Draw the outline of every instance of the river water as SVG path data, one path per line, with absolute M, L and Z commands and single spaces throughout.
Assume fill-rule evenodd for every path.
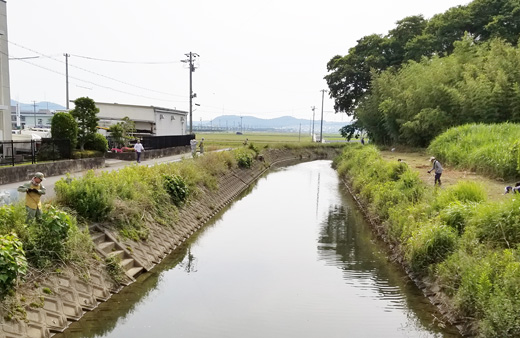
M 273 337 L 458 337 L 457 331 L 438 322 L 435 310 L 398 266 L 388 261 L 384 246 L 375 239 L 359 211 L 339 181 L 330 161 L 314 161 L 276 170 L 260 180 L 253 188 L 207 225 L 177 253 L 172 254 L 150 272 L 140 276 L 136 282 L 73 324 L 66 332 L 54 337 L 110 337 L 114 338 L 155 337 L 238 337 L 242 338 Z

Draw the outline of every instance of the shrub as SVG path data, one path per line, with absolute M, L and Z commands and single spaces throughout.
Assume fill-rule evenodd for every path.
M 489 203 L 481 205 L 476 211 L 473 217 L 468 221 L 468 225 L 475 227 L 476 235 L 479 240 L 488 242 L 494 246 L 505 248 L 513 247 L 520 243 L 520 199 L 512 198 L 499 203 Z
M 432 264 L 442 262 L 448 255 L 454 251 L 457 243 L 457 235 L 453 229 L 444 225 L 440 225 L 436 223 L 430 223 L 424 225 L 416 230 L 408 240 L 406 248 L 406 255 L 411 266 L 414 271 L 419 271 L 423 270 Z
M 24 243 L 28 237 L 27 229 L 26 224 L 26 212 L 25 208 L 23 204 L 19 203 L 14 205 L 5 205 L 0 207 L 0 235 L 6 235 L 14 232 Z
M 242 168 L 249 168 L 252 166 L 253 160 L 254 157 L 250 151 L 245 151 L 241 149 L 237 149 L 235 153 L 235 158 L 239 167 Z
M 19 277 L 25 275 L 27 268 L 27 263 L 21 241 L 20 241 L 15 233 L 5 235 L 0 235 L 0 294 L 4 295 L 7 292 L 12 289 Z
M 459 201 L 456 201 L 451 203 L 445 208 L 440 211 L 440 218 L 442 222 L 449 226 L 457 231 L 460 236 L 463 233 L 469 218 L 473 215 L 478 205 L 478 204 L 473 202 L 463 203 Z
M 104 152 L 102 152 L 94 150 L 87 150 L 79 151 L 81 150 L 76 150 L 72 152 L 72 157 L 75 159 L 89 158 L 98 157 L 102 157 L 104 156 Z
M 110 256 L 106 257 L 105 262 L 108 274 L 118 283 L 122 282 L 125 276 L 125 272 L 121 265 L 121 258 L 118 256 L 112 255 L 108 255 Z
M 187 185 L 185 181 L 181 176 L 177 175 L 164 175 L 164 186 L 167 192 L 170 196 L 175 205 L 180 206 L 187 200 L 189 194 L 189 190 Z
M 432 204 L 433 210 L 440 210 L 447 207 L 449 205 L 454 202 L 459 201 L 463 203 L 470 202 L 480 203 L 486 200 L 487 196 L 484 190 L 481 185 L 475 182 L 467 181 L 461 181 L 456 184 L 446 189 L 441 191 L 436 197 Z
M 72 220 L 68 214 L 49 205 L 43 213 L 40 221 L 31 223 L 29 230 L 30 234 L 29 244 L 27 250 L 28 259 L 37 266 L 41 267 L 46 265 L 50 262 L 58 259 L 63 261 L 66 253 L 66 244 L 68 240 L 70 230 L 72 226 Z
M 109 184 L 105 181 L 94 175 L 94 171 L 88 171 L 86 175 L 79 179 L 62 179 L 56 183 L 55 188 L 58 201 L 64 205 L 73 208 L 81 216 L 94 221 L 99 221 L 105 219 L 113 207 L 113 192 Z
M 65 112 L 58 112 L 53 115 L 51 122 L 51 134 L 54 139 L 61 140 L 70 140 L 70 149 L 75 149 L 77 144 L 78 129 L 78 125 L 76 121 L 73 116 L 69 113 Z
M 105 152 L 108 151 L 108 142 L 106 138 L 102 135 L 98 133 L 93 133 L 95 134 L 90 134 L 86 137 L 86 141 L 84 146 L 86 150 L 92 150 L 101 152 Z

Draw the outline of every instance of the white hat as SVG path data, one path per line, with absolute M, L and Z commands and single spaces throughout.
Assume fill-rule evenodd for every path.
M 431 158 L 430 156 L 430 161 L 434 161 L 435 159 L 436 158 L 432 156 Z

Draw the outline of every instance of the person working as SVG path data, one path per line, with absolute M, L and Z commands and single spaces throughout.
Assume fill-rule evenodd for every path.
M 192 157 L 194 157 L 196 153 L 196 149 L 197 143 L 196 139 L 191 139 L 190 141 L 190 145 L 191 149 Z
M 204 150 L 204 138 L 201 138 L 201 140 L 199 146 L 200 150 L 200 154 L 203 154 Z
M 430 160 L 431 161 L 433 165 L 432 169 L 428 170 L 428 173 L 431 173 L 431 171 L 435 171 L 435 179 L 434 184 L 435 186 L 438 182 L 439 187 L 441 184 L 441 178 L 440 180 L 443 170 L 442 166 L 440 163 L 435 157 L 431 157 Z
M 27 214 L 27 221 L 35 218 L 40 219 L 42 214 L 41 207 L 41 195 L 45 195 L 46 191 L 45 187 L 41 184 L 44 179 L 44 174 L 40 172 L 37 172 L 29 183 L 26 183 L 18 187 L 17 191 L 26 193 L 26 198 L 25 202 Z
M 505 189 L 505 193 L 503 194 L 514 193 L 520 193 L 520 182 L 517 182 L 514 187 L 510 186 L 506 186 Z

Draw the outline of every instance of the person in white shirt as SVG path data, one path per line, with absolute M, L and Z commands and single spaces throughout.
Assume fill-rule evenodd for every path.
M 134 146 L 134 149 L 137 155 L 137 163 L 140 163 L 141 153 L 142 152 L 144 151 L 144 147 L 143 146 L 138 139 L 137 142 Z
M 442 166 L 438 160 L 437 161 L 435 157 L 431 157 L 430 160 L 432 162 L 433 166 L 429 171 L 428 169 L 428 173 L 432 173 L 430 172 L 433 171 L 435 172 L 435 177 L 434 184 L 435 186 L 438 182 L 439 187 L 441 184 L 441 177 L 443 170 Z
M 191 139 L 190 142 L 191 152 L 193 157 L 195 157 L 196 151 L 196 147 L 198 142 L 194 139 Z

